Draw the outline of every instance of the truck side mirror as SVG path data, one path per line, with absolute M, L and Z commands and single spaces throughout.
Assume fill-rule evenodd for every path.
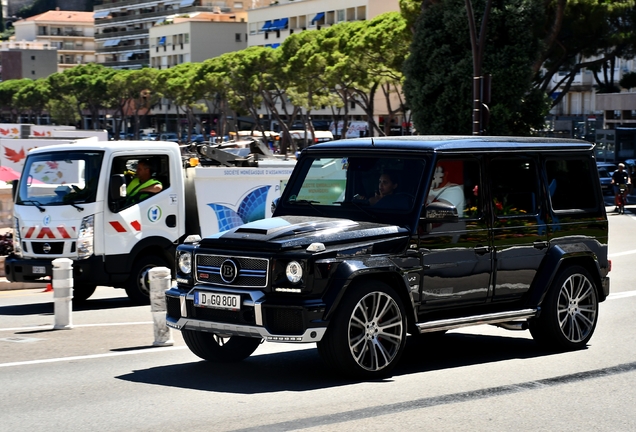
M 111 176 L 109 186 L 109 199 L 112 201 L 116 201 L 122 198 L 126 198 L 126 185 L 125 176 L 122 174 L 115 174 Z
M 280 200 L 280 197 L 276 197 L 278 198 L 273 199 L 271 205 L 271 213 L 273 214 L 275 211 L 276 207 L 277 207 Z
M 457 208 L 453 205 L 449 203 L 439 201 L 441 202 L 435 202 L 428 204 L 425 208 L 425 218 L 427 222 L 436 223 L 455 223 L 459 221 L 458 213 Z
M 17 194 L 19 180 L 17 179 L 15 179 L 11 181 L 12 187 L 12 198 L 14 202 Z

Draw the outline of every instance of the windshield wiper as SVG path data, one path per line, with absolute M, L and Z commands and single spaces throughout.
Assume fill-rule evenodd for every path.
M 37 207 L 40 211 L 41 212 L 45 212 L 46 210 L 42 205 L 41 203 L 36 200 L 23 200 L 17 203 L 18 204 L 28 204 L 28 203 L 32 204 Z
M 325 215 L 324 213 L 317 208 L 314 204 L 319 203 L 321 202 L 319 201 L 302 199 L 300 200 L 290 200 L 287 202 L 291 205 L 308 205 L 318 213 L 323 216 Z
M 79 212 L 84 211 L 84 207 L 82 207 L 74 203 L 70 202 L 71 203 L 67 203 L 69 204 L 78 210 Z

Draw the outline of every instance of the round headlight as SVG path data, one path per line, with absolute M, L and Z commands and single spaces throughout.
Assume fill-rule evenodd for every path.
M 179 254 L 178 261 L 178 266 L 180 271 L 185 274 L 190 274 L 192 269 L 192 257 L 191 253 L 187 252 L 183 252 Z
M 293 261 L 288 263 L 286 267 L 286 276 L 288 280 L 292 283 L 296 283 L 300 281 L 303 275 L 303 271 L 301 265 L 297 261 Z

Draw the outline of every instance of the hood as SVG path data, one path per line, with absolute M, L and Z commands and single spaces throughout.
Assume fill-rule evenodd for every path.
M 282 216 L 253 222 L 202 240 L 201 247 L 220 248 L 244 248 L 274 251 L 288 249 L 303 248 L 313 243 L 322 243 L 326 246 L 347 243 L 374 242 L 384 238 L 395 238 L 397 234 L 407 235 L 410 231 L 399 226 L 367 222 L 358 222 L 346 219 L 298 216 Z

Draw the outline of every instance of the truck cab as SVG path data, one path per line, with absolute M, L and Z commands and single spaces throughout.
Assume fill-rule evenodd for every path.
M 74 295 L 75 300 L 86 300 L 99 284 L 123 288 L 134 303 L 148 303 L 147 270 L 155 266 L 171 267 L 176 244 L 184 237 L 186 224 L 183 168 L 180 150 L 176 143 L 158 142 L 141 142 L 99 142 L 83 145 L 74 144 L 57 145 L 31 150 L 26 159 L 22 175 L 14 190 L 14 254 L 7 258 L 5 265 L 8 280 L 14 282 L 39 282 L 52 275 L 52 261 L 57 258 L 69 258 L 73 261 Z M 126 198 L 125 185 L 132 180 L 137 162 L 142 159 L 151 160 L 153 177 L 162 183 L 162 191 L 139 202 L 132 202 Z

